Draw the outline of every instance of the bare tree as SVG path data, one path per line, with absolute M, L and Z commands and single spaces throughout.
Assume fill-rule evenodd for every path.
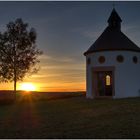
M 38 70 L 36 66 L 37 63 L 39 63 L 38 56 L 42 54 L 42 53 L 38 48 L 37 50 L 36 41 L 36 32 L 34 28 L 28 29 L 28 24 L 23 22 L 22 19 L 18 18 L 20 19 L 16 19 L 15 22 L 9 22 L 6 27 L 6 31 L 2 33 L 0 33 L 0 81 L 3 82 L 10 82 L 14 81 L 14 93 L 16 93 L 16 83 L 21 80 L 25 77 L 26 73 L 30 73 L 37 72 Z

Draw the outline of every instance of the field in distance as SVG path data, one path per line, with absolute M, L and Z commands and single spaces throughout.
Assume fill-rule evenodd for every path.
M 16 98 L 18 100 L 20 99 L 25 100 L 29 98 L 30 95 L 30 99 L 35 100 L 45 100 L 56 99 L 67 98 L 79 96 L 85 96 L 86 92 L 85 94 L 85 91 L 71 92 L 44 92 L 28 91 L 30 92 L 24 91 L 17 91 Z M 8 100 L 15 99 L 15 95 L 13 91 L 7 90 L 0 90 L 0 101 L 5 100 L 5 101 Z

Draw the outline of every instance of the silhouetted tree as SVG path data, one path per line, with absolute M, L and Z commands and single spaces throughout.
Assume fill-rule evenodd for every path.
M 16 19 L 15 22 L 9 22 L 6 27 L 6 31 L 2 33 L 0 33 L 0 78 L 1 82 L 10 82 L 14 81 L 14 93 L 16 93 L 16 85 L 17 81 L 22 80 L 26 74 L 27 73 L 31 73 L 36 72 L 39 70 L 36 68 L 36 64 L 39 63 L 38 56 L 42 54 L 42 53 L 36 46 L 36 32 L 34 28 L 28 29 L 28 24 L 23 22 L 22 19 L 18 18 L 20 19 Z

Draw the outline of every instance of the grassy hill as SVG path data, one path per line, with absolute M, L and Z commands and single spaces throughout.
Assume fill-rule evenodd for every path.
M 52 98 L 49 101 L 48 98 L 41 98 L 35 98 L 35 94 L 31 94 L 19 96 L 17 101 L 12 104 L 4 105 L 0 105 L 0 138 L 140 138 L 140 98 L 121 99 L 113 100 L 109 99 L 93 100 L 85 99 L 84 95 L 79 93 L 73 93 L 75 97 L 69 96 L 71 98 Z

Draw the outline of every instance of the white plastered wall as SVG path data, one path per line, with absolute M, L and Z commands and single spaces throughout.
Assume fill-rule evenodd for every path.
M 115 68 L 114 74 L 115 90 L 115 96 L 112 98 L 116 98 L 133 97 L 140 96 L 140 52 L 124 51 L 106 51 L 102 52 L 95 52 L 86 56 L 86 59 L 90 58 L 91 59 L 91 63 L 89 64 L 90 65 L 86 64 L 86 86 L 87 92 L 86 97 L 89 98 L 94 98 L 94 96 L 92 86 L 92 71 L 93 67 L 97 67 L 104 66 L 102 67 L 109 66 L 114 66 Z M 125 58 L 124 59 L 123 63 L 119 63 L 116 59 L 117 55 L 121 55 Z M 99 56 L 104 56 L 106 60 L 105 61 L 102 65 L 98 61 Z M 138 62 L 136 65 L 133 61 L 133 56 L 137 56 L 138 60 Z

